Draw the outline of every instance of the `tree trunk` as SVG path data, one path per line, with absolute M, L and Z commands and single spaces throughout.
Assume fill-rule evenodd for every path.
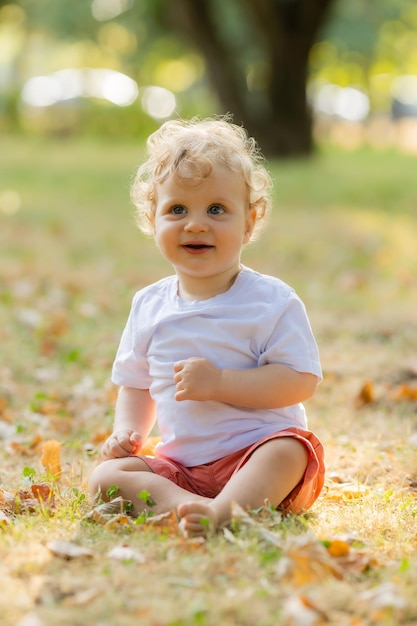
M 315 41 L 319 28 L 323 23 L 332 0 L 244 0 L 256 28 L 264 50 L 269 67 L 269 82 L 264 94 L 266 111 L 257 119 L 251 119 L 248 123 L 257 133 L 265 154 L 284 156 L 310 154 L 313 148 L 312 133 L 312 120 L 306 97 L 306 87 L 308 71 L 309 52 Z
M 247 86 L 247 76 L 240 63 L 239 52 L 231 38 L 226 41 L 214 19 L 215 3 L 211 0 L 177 0 L 169 5 L 176 10 L 170 20 L 174 27 L 190 38 L 205 58 L 209 80 L 218 97 L 223 113 L 230 112 L 236 123 L 242 123 L 257 140 L 265 156 L 285 156 L 308 155 L 313 150 L 311 117 L 306 98 L 306 87 L 309 53 L 319 30 L 327 15 L 327 11 L 333 0 L 239 0 L 257 45 L 258 50 L 268 71 L 265 85 L 261 90 L 250 92 Z
M 213 11 L 212 0 L 177 0 L 166 7 L 169 12 L 168 21 L 182 34 L 186 35 L 203 56 L 206 62 L 209 81 L 218 98 L 224 113 L 231 112 L 236 118 L 241 120 L 245 119 L 246 114 L 243 96 L 246 86 L 244 79 L 237 70 L 234 55 L 231 51 L 229 42 L 224 42 L 217 28 L 216 22 L 213 18 Z

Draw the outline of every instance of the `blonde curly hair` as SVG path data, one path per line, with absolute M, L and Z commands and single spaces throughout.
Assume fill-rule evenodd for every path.
M 139 228 L 146 234 L 153 234 L 152 220 L 156 207 L 156 185 L 163 182 L 168 176 L 174 174 L 193 184 L 197 184 L 201 180 L 208 177 L 215 165 L 226 167 L 242 176 L 246 184 L 248 191 L 250 209 L 256 208 L 256 224 L 250 240 L 253 240 L 262 228 L 271 205 L 271 179 L 265 166 L 265 162 L 254 139 L 248 136 L 245 129 L 232 123 L 227 115 L 220 118 L 193 119 L 188 121 L 182 120 L 169 120 L 149 137 L 146 145 L 148 160 L 139 167 L 131 188 L 131 198 L 136 210 L 136 221 Z

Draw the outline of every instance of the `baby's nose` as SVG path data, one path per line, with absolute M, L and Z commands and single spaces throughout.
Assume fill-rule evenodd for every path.
M 192 232 L 200 232 L 208 230 L 207 216 L 198 214 L 196 215 L 190 215 L 185 225 L 185 230 Z

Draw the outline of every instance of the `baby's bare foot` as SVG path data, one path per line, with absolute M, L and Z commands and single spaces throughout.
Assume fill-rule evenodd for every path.
M 192 502 L 183 503 L 178 506 L 178 514 L 180 518 L 180 528 L 186 537 L 196 537 L 201 536 L 205 537 L 216 530 L 218 523 L 217 515 L 213 510 L 209 503 L 197 501 L 190 501 Z

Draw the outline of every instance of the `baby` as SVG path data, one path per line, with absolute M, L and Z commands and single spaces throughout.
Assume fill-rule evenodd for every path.
M 157 514 L 176 510 L 184 533 L 188 536 L 206 535 L 208 527 L 214 529 L 230 522 L 232 502 L 251 510 L 267 503 L 288 512 L 302 512 L 311 506 L 321 491 L 324 474 L 323 447 L 308 427 L 303 402 L 313 395 L 322 376 L 317 346 L 303 304 L 293 290 L 279 279 L 259 273 L 241 264 L 241 251 L 258 233 L 269 210 L 271 181 L 255 141 L 226 118 L 165 122 L 147 141 L 148 159 L 139 169 L 131 191 L 140 229 L 153 237 L 159 250 L 176 273 L 140 290 L 135 296 L 113 367 L 112 381 L 120 387 L 116 406 L 113 432 L 102 447 L 102 460 L 90 477 L 90 493 L 105 499 L 109 486 L 118 486 L 118 494 L 132 501 L 135 516 L 147 509 L 147 503 L 138 495 L 145 490 L 155 503 L 151 509 Z M 141 455 L 141 449 L 156 422 L 161 439 L 154 456 Z

